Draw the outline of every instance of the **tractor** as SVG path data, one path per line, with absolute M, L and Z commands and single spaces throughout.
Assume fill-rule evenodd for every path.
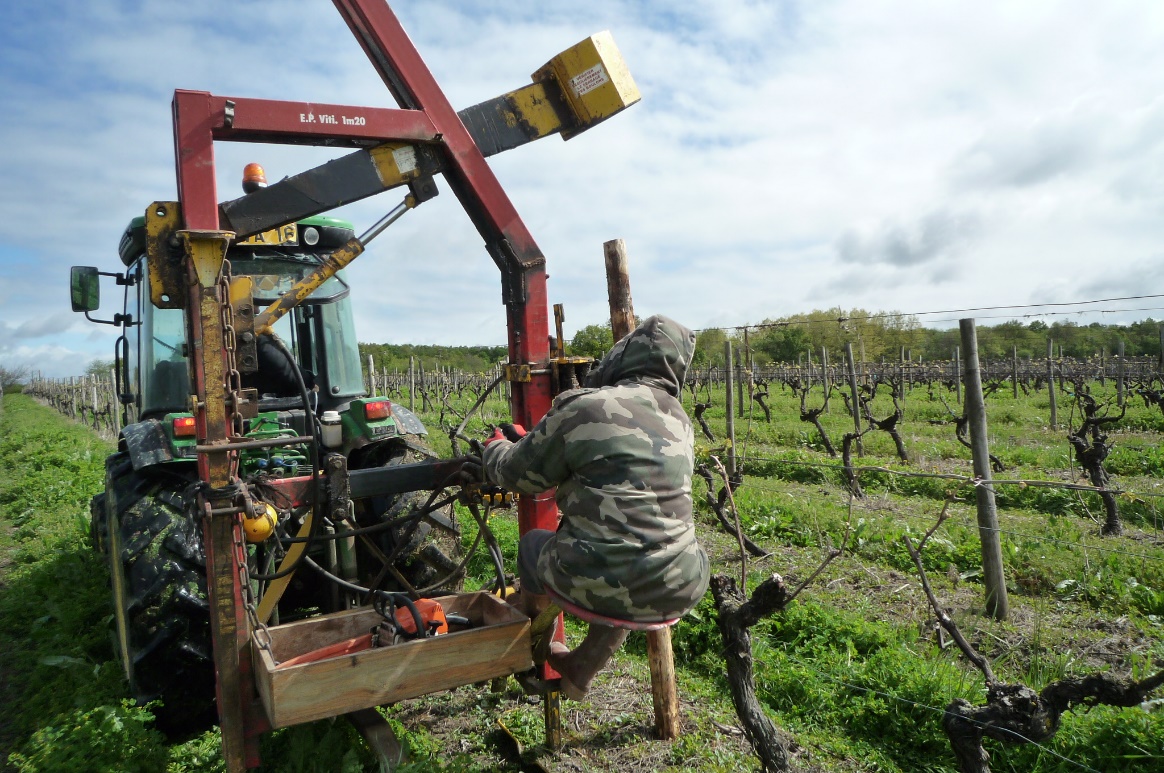
M 91 501 L 91 542 L 108 561 L 113 589 L 118 650 L 135 698 L 143 703 L 160 699 L 157 726 L 177 735 L 206 727 L 215 720 L 214 685 L 202 529 L 191 508 L 197 482 L 195 425 L 183 311 L 152 305 L 146 250 L 146 217 L 130 221 L 118 246 L 125 270 L 112 276 L 124 288 L 121 311 L 110 320 L 124 329 L 114 352 L 118 391 L 129 421 L 120 433 L 117 452 L 106 460 L 106 488 Z M 321 433 L 324 449 L 342 454 L 349 470 L 398 465 L 436 457 L 424 442 L 428 430 L 411 411 L 383 396 L 369 396 L 364 387 L 347 279 L 340 270 L 274 326 L 278 341 L 286 341 L 288 360 L 269 336 L 255 342 L 258 371 L 238 375 L 242 389 L 253 389 L 253 417 L 242 419 L 241 436 L 255 445 L 239 449 L 240 477 L 262 491 L 263 481 L 312 473 L 310 436 Z M 409 517 L 424 501 L 414 492 L 353 500 L 351 517 L 325 520 L 323 528 L 332 532 L 346 521 L 353 530 L 393 521 L 400 524 L 365 539 L 320 540 L 311 551 L 312 559 L 343 579 L 392 591 L 458 589 L 459 530 L 450 505 L 427 511 L 411 530 Z M 355 234 L 351 222 L 318 215 L 256 235 L 231 246 L 226 256 L 234 276 L 250 277 L 256 308 L 266 307 Z M 245 519 L 249 564 L 257 575 L 272 575 L 280 544 L 269 539 L 273 531 L 296 533 L 309 508 L 281 508 L 272 488 L 258 518 Z M 353 596 L 309 573 L 294 578 L 269 614 L 271 622 L 287 622 L 311 613 L 337 611 L 353 604 Z M 94 312 L 99 305 L 99 270 L 76 266 L 72 278 L 74 309 Z M 264 440 L 309 437 L 304 443 L 270 447 Z M 244 189 L 263 173 L 247 165 Z M 381 577 L 360 568 L 378 563 Z M 392 556 L 391 570 L 383 572 L 385 556 Z
M 186 735 L 218 719 L 227 771 L 258 766 L 258 737 L 269 729 L 346 713 L 362 730 L 379 717 L 375 705 L 531 670 L 530 622 L 488 593 L 443 595 L 461 611 L 436 623 L 432 596 L 458 591 L 467 561 L 451 502 L 465 501 L 492 556 L 500 596 L 505 594 L 504 562 L 479 510 L 516 503 L 519 532 L 557 527 L 553 493 L 514 498 L 464 478 L 463 458 L 437 459 L 425 443 L 426 429 L 415 415 L 384 396 L 365 393 L 345 267 L 398 218 L 437 195 L 438 177 L 455 195 L 499 270 L 508 330 L 508 361 L 503 369 L 513 422 L 533 427 L 548 409 L 555 394 L 576 384 L 587 363 L 568 357 L 549 333 L 546 261 L 485 159 L 555 133 L 568 140 L 636 103 L 641 98 L 609 32 L 599 33 L 556 55 L 534 73 L 531 84 L 455 112 L 385 0 L 333 0 L 399 108 L 231 97 L 178 89 L 172 102 L 178 201 L 156 201 L 128 225 L 119 247 L 124 272 L 74 266 L 70 280 L 72 308 L 95 322 L 118 326 L 114 368 L 124 427 L 106 469 L 105 489 L 92 502 L 92 544 L 109 559 L 118 647 L 133 693 L 140 701 L 160 700 L 159 726 Z M 319 145 L 350 152 L 267 186 L 257 168 L 244 170 L 244 196 L 218 200 L 213 143 L 223 141 Z M 279 642 L 299 643 L 343 626 L 368 651 L 290 667 Z M 325 214 L 340 206 L 400 187 L 408 190 L 403 200 L 357 238 L 353 224 Z M 552 669 L 537 667 L 549 744 L 561 743 L 559 697 Z M 103 277 L 124 288 L 122 308 L 109 319 L 95 319 Z M 382 729 L 364 733 L 374 746 Z M 391 666 L 396 652 L 409 668 Z

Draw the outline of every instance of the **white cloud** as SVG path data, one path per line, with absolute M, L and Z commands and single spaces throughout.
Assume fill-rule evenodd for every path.
M 620 236 L 628 242 L 635 307 L 670 314 L 694 327 L 741 323 L 820 306 L 921 309 L 1082 298 L 1104 286 L 1132 287 L 1157 258 L 1164 233 L 1164 106 L 1158 74 L 1164 71 L 1164 6 L 1150 3 L 1012 2 L 676 2 L 465 2 L 396 3 L 402 24 L 458 109 L 518 86 L 554 53 L 603 28 L 612 30 L 644 95 L 643 103 L 566 144 L 553 137 L 490 160 L 494 170 L 548 259 L 551 302 L 566 302 L 569 330 L 601 320 L 606 308 L 601 243 Z M 127 221 L 150 201 L 174 197 L 169 101 L 175 87 L 232 95 L 389 106 L 387 91 L 331 5 L 307 0 L 279 3 L 124 4 L 60 0 L 23 6 L 9 20 L 11 44 L 0 52 L 0 210 L 0 332 L 39 333 L 38 341 L 109 357 L 109 331 L 71 344 L 82 324 L 67 325 L 67 266 L 84 263 L 117 270 L 116 243 Z M 394 225 L 351 270 L 360 338 L 398 342 L 500 343 L 505 336 L 498 275 L 444 181 L 441 195 Z M 236 196 L 238 169 L 257 159 L 278 179 L 337 155 L 320 149 L 218 144 L 219 198 Z M 361 229 L 396 203 L 393 193 L 342 210 Z

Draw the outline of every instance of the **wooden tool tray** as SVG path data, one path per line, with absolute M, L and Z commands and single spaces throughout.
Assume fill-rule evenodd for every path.
M 532 669 L 529 619 L 493 595 L 481 592 L 438 597 L 446 613 L 467 617 L 473 626 L 465 630 L 451 624 L 448 634 L 363 651 L 310 663 L 281 667 L 277 663 L 330 644 L 365 634 L 383 618 L 370 608 L 335 613 L 268 628 L 271 642 L 270 652 L 261 647 L 253 634 L 252 641 L 258 691 L 274 729 L 377 706 Z

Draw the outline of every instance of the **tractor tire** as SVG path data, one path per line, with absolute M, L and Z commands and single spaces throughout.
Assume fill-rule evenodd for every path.
M 157 471 L 133 471 L 127 462 L 121 465 L 109 464 L 105 499 L 107 551 L 111 567 L 118 644 L 133 696 L 140 704 L 161 701 L 154 709 L 157 728 L 171 737 L 187 736 L 211 727 L 216 721 L 215 684 L 202 526 L 187 506 L 191 495 L 188 490 L 193 478 Z M 101 527 L 94 525 L 94 533 L 101 534 Z
M 398 556 L 392 565 L 415 589 L 430 586 L 449 576 L 455 569 L 462 551 L 459 533 L 451 505 L 434 513 L 446 526 L 437 526 L 424 519 L 412 529 L 406 524 L 390 529 L 379 537 L 379 547 L 386 556 L 397 550 Z M 357 519 L 362 526 L 399 518 L 424 506 L 431 492 L 420 491 L 402 494 L 391 497 L 374 497 L 357 504 Z M 386 443 L 363 458 L 362 466 L 393 466 L 423 461 L 427 455 L 403 443 Z M 407 589 L 390 573 L 379 586 L 383 590 L 402 591 Z M 440 587 L 451 592 L 459 592 L 463 587 L 463 577 Z M 382 562 L 368 556 L 366 566 L 382 566 Z

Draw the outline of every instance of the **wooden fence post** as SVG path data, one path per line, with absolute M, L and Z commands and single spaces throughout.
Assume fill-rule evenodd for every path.
M 725 357 L 725 394 L 726 432 L 729 441 L 728 448 L 728 472 L 734 478 L 736 471 L 735 438 L 735 427 L 733 405 L 734 397 L 733 382 L 734 374 L 732 345 L 730 341 L 725 341 L 724 347 Z
M 960 352 L 960 347 L 954 346 L 954 375 L 957 404 L 961 407 L 962 403 L 962 378 Z
M 987 614 L 998 620 L 1007 620 L 1009 609 L 1005 581 L 994 491 L 991 486 L 992 476 L 987 434 L 987 424 L 977 347 L 975 323 L 972 318 L 959 320 L 966 378 L 966 411 L 971 441 L 974 475 L 980 482 L 975 486 Z
M 1125 341 L 1121 338 L 1118 342 L 1117 398 L 1117 405 L 1122 408 L 1125 403 Z
M 647 632 L 648 661 L 652 680 L 652 694 L 655 716 L 656 732 L 661 740 L 674 740 L 679 735 L 679 706 L 670 628 Z M 604 243 L 604 250 L 612 331 L 615 341 L 619 340 L 632 331 L 636 325 L 631 297 L 626 249 L 623 240 L 617 239 Z
M 1048 384 L 1048 392 L 1050 400 L 1050 424 L 1052 429 L 1058 429 L 1057 416 L 1057 398 L 1055 392 L 1055 379 L 1053 359 L 1053 340 L 1048 338 L 1047 345 L 1047 357 L 1046 364 Z
M 415 357 L 410 354 L 409 359 L 408 386 L 409 388 L 408 398 L 410 411 L 415 412 L 415 398 L 416 384 Z
M 822 373 L 822 383 L 825 397 L 827 398 L 831 387 L 828 370 L 829 366 L 828 353 L 827 347 L 822 346 L 821 351 Z M 829 406 L 826 398 L 825 407 L 825 414 L 829 413 Z
M 1012 346 L 1012 388 L 1013 398 L 1017 400 L 1019 388 L 1018 381 L 1018 364 L 1017 345 Z
M 845 351 L 852 402 L 852 415 L 854 422 L 855 432 L 858 436 L 857 440 L 858 456 L 863 456 L 863 446 L 861 436 L 861 426 L 860 405 L 856 369 L 851 342 L 846 342 Z

